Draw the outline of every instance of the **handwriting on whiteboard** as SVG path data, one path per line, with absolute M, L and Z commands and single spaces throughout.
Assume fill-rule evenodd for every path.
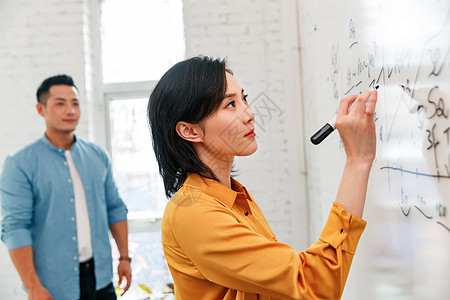
M 382 42 L 359 40 L 358 26 L 352 18 L 348 23 L 348 35 L 345 40 L 331 45 L 330 54 L 330 64 L 331 70 L 328 80 L 331 84 L 334 99 L 338 100 L 347 94 L 357 94 L 367 89 L 371 89 L 378 85 L 383 96 L 383 119 L 379 119 L 378 106 L 375 116 L 379 145 L 384 145 L 386 163 L 379 167 L 380 171 L 394 174 L 436 180 L 440 185 L 442 180 L 449 186 L 450 174 L 450 84 L 448 80 L 450 72 L 450 22 L 448 17 L 440 31 L 425 40 L 420 51 L 406 46 L 397 48 L 388 55 L 384 51 Z M 436 197 L 429 197 L 425 191 L 422 195 L 416 191 L 409 191 L 400 186 L 400 210 L 405 217 L 415 214 L 429 220 L 435 220 L 443 228 L 450 232 L 450 228 L 444 222 L 447 215 L 447 205 Z M 414 155 L 423 157 L 424 162 L 419 166 L 415 165 Z

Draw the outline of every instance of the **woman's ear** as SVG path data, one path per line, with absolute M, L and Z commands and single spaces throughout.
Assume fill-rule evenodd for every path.
M 203 131 L 200 126 L 199 124 L 194 124 L 183 121 L 179 121 L 176 126 L 176 130 L 179 136 L 184 139 L 190 142 L 201 142 L 203 139 Z

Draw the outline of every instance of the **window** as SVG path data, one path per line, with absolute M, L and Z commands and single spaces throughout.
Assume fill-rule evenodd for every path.
M 158 171 L 158 165 L 153 153 L 149 129 L 147 124 L 146 111 L 148 99 L 143 98 L 116 99 L 108 97 L 109 107 L 112 162 L 114 170 L 115 178 L 120 189 L 122 198 L 126 201 L 130 216 L 142 218 L 156 218 L 161 216 L 165 206 L 166 201 L 163 184 Z
M 182 0 L 100 0 L 101 10 L 101 46 L 103 89 L 107 110 L 109 144 L 114 174 L 119 191 L 128 208 L 129 246 L 130 255 L 133 259 L 132 264 L 133 280 L 129 291 L 120 299 L 174 299 L 170 293 L 172 279 L 162 252 L 160 223 L 167 200 L 152 148 L 150 132 L 147 123 L 147 103 L 150 92 L 160 77 L 175 63 L 185 58 L 185 49 Z M 119 255 L 113 239 L 114 272 L 116 272 Z M 117 273 L 113 279 L 117 282 Z M 152 290 L 151 297 L 147 290 Z
M 160 78 L 171 66 L 185 57 L 185 50 L 184 27 L 181 0 L 102 0 L 102 47 L 103 79 L 105 83 L 156 80 Z

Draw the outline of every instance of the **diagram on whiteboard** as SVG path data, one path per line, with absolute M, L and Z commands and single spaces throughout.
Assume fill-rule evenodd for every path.
M 340 100 L 347 95 L 360 93 L 378 86 L 378 101 L 374 117 L 377 136 L 377 154 L 372 166 L 363 218 L 368 222 L 358 248 L 343 299 L 398 300 L 450 299 L 450 207 L 450 2 L 446 0 L 421 1 L 416 0 L 383 1 L 379 0 L 343 1 L 320 1 L 304 2 L 299 10 L 301 30 L 303 87 L 306 105 L 305 126 L 308 132 L 314 133 L 323 121 L 335 114 Z M 309 169 L 314 179 L 311 183 L 315 199 L 309 203 L 314 213 L 329 203 L 333 191 L 325 184 L 315 182 L 324 174 L 332 184 L 339 184 L 339 172 L 324 172 L 320 170 L 338 170 L 345 165 L 345 152 L 338 135 L 333 134 L 317 147 L 311 148 Z
M 431 221 L 450 234 L 450 224 L 447 212 L 449 203 L 442 200 L 450 195 L 450 20 L 448 15 L 434 33 L 411 42 L 407 39 L 396 44 L 385 38 L 385 31 L 382 39 L 363 40 L 359 38 L 368 35 L 367 29 L 361 28 L 354 19 L 349 19 L 346 43 L 338 42 L 331 45 L 330 52 L 331 73 L 328 78 L 333 90 L 333 96 L 337 100 L 349 94 L 357 94 L 380 85 L 377 112 L 375 116 L 378 135 L 378 154 L 374 167 L 385 174 L 387 187 L 391 195 L 397 195 L 398 210 L 404 217 L 419 216 Z

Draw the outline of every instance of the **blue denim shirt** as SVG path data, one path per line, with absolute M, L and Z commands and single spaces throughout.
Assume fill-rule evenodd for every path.
M 33 246 L 34 261 L 37 274 L 44 287 L 48 289 L 55 300 L 68 299 L 72 300 L 80 298 L 79 283 L 79 268 L 77 232 L 73 185 L 63 148 L 54 147 L 45 136 L 6 159 L 0 180 L 0 196 L 3 219 L 1 223 L 2 227 L 1 239 L 10 250 L 27 246 Z M 113 178 L 110 161 L 106 153 L 98 146 L 77 138 L 70 150 L 74 163 L 83 182 L 89 214 L 97 290 L 106 287 L 112 280 L 112 261 L 109 237 L 109 226 L 117 222 L 127 220 L 127 209 L 120 197 Z

